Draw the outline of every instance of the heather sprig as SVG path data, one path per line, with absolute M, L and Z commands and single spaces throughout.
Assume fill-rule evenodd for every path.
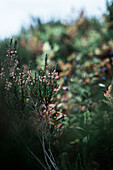
M 54 108 L 50 109 L 50 103 L 51 105 L 55 94 L 55 93 L 59 91 L 60 87 L 61 86 L 57 84 L 57 79 L 59 78 L 58 73 L 56 70 L 56 66 L 53 66 L 52 70 L 48 67 L 47 60 L 47 55 L 46 53 L 44 71 L 42 68 L 33 75 L 31 70 L 29 66 L 29 68 L 24 69 L 24 67 L 20 68 L 18 66 L 19 63 L 17 57 L 17 50 L 16 52 L 17 41 L 15 41 L 14 46 L 14 48 L 12 44 L 12 39 L 10 42 L 9 49 L 7 44 L 7 51 L 6 58 L 3 64 L 1 71 L 1 80 L 5 80 L 5 98 L 8 104 L 11 108 L 16 109 L 20 112 L 31 111 L 38 113 L 39 117 L 43 117 L 43 122 L 45 118 L 45 120 L 50 122 Z

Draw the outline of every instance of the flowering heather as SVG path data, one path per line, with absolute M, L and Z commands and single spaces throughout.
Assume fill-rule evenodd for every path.
M 2 82 L 4 79 L 5 85 L 5 98 L 9 106 L 15 110 L 16 109 L 17 109 L 21 112 L 35 110 L 37 116 L 38 113 L 38 117 L 44 117 L 42 118 L 50 121 L 52 112 L 55 112 L 53 107 L 50 106 L 54 97 L 54 94 L 59 91 L 60 87 L 61 86 L 57 84 L 57 79 L 59 78 L 58 73 L 57 71 L 56 73 L 56 66 L 53 67 L 53 69 L 49 69 L 47 63 L 47 56 L 46 54 L 45 61 L 45 66 L 43 70 L 41 69 L 33 75 L 32 70 L 28 67 L 23 66 L 23 68 L 19 68 L 19 63 L 17 59 L 17 50 L 16 52 L 17 41 L 15 41 L 14 45 L 14 49 L 12 46 L 12 39 L 10 42 L 9 48 L 7 44 L 7 51 L 6 58 L 2 64 L 1 68 L 0 77 Z
M 57 72 L 56 71 L 56 66 L 55 66 L 51 69 L 48 67 L 47 62 L 47 58 L 48 56 L 46 54 L 45 61 L 45 65 L 44 69 L 41 69 L 33 74 L 31 68 L 25 65 L 21 68 L 18 66 L 19 64 L 17 57 L 17 50 L 16 52 L 17 41 L 15 41 L 14 46 L 13 48 L 13 46 L 12 39 L 10 42 L 9 48 L 7 44 L 7 52 L 6 57 L 4 61 L 1 65 L 0 72 L 0 83 L 1 81 L 4 87 L 4 91 L 3 95 L 6 102 L 10 109 L 17 113 L 19 113 L 19 123 L 26 119 L 32 118 L 35 129 L 38 137 L 40 141 L 44 152 L 44 157 L 47 166 L 49 170 L 50 168 L 49 162 L 55 168 L 53 169 L 58 169 L 54 161 L 54 158 L 49 155 L 49 154 L 45 147 L 45 139 L 46 139 L 49 134 L 50 136 L 51 127 L 55 127 L 57 128 L 61 126 L 61 123 L 57 120 L 61 120 L 63 118 L 63 114 L 61 112 L 57 112 L 56 105 L 57 104 L 53 104 L 54 100 L 54 96 L 56 92 L 58 92 L 61 87 L 61 86 L 57 84 L 57 80 L 59 77 Z M 40 161 L 38 161 L 41 165 Z

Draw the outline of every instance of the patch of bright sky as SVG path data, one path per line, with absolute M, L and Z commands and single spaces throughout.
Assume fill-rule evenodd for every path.
M 71 17 L 76 18 L 79 13 L 81 9 L 85 9 L 87 16 L 101 16 L 106 10 L 106 0 L 2 0 L 4 1 L 1 0 L 0 5 L 0 39 L 2 39 L 13 35 L 18 33 L 22 26 L 25 26 L 29 24 L 30 22 L 30 16 L 34 16 L 42 18 L 43 21 L 47 21 L 51 19 L 55 19 L 68 20 L 68 21 L 72 19 Z

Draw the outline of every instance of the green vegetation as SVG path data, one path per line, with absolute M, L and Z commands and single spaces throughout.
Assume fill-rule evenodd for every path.
M 2 111 L 0 114 L 1 125 L 1 135 L 2 141 L 0 144 L 1 152 L 0 159 L 3 161 L 4 170 L 6 165 L 8 169 L 15 169 L 13 162 L 17 162 L 18 168 L 23 169 L 30 169 L 34 170 L 38 169 L 81 170 L 89 170 L 93 169 L 112 170 L 113 168 L 113 110 L 113 99 L 112 94 L 113 78 L 113 17 L 112 15 L 113 1 L 107 3 L 107 13 L 103 15 L 103 20 L 101 21 L 96 18 L 89 18 L 84 15 L 83 11 L 81 11 L 79 18 L 71 24 L 66 24 L 52 21 L 44 24 L 38 19 L 33 19 L 34 22 L 28 29 L 22 28 L 21 33 L 10 40 L 8 39 L 0 42 L 0 60 L 1 64 L 0 69 L 0 107 Z

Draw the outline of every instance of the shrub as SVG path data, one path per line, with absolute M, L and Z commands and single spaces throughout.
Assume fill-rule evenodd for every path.
M 46 169 L 46 166 L 49 170 L 52 166 L 54 169 L 58 169 L 57 167 L 51 150 L 50 143 L 51 133 L 54 134 L 56 128 L 59 122 L 59 114 L 60 114 L 55 108 L 54 102 L 54 98 L 55 94 L 59 91 L 60 87 L 61 86 L 57 84 L 57 79 L 59 78 L 58 74 L 56 71 L 56 66 L 54 66 L 51 70 L 48 66 L 47 62 L 47 58 L 48 56 L 46 54 L 45 61 L 45 67 L 34 73 L 33 74 L 31 70 L 29 65 L 29 67 L 25 67 L 19 68 L 18 66 L 17 51 L 16 52 L 17 41 L 15 41 L 14 46 L 13 48 L 13 43 L 11 39 L 10 43 L 9 48 L 7 44 L 7 51 L 6 58 L 1 65 L 0 79 L 2 90 L 3 88 L 2 95 L 3 99 L 7 105 L 14 120 L 12 124 L 12 128 L 14 135 L 17 139 L 16 140 L 20 137 L 21 140 L 30 154 L 35 158 L 42 167 Z M 44 154 L 44 159 L 46 164 L 45 166 L 31 150 L 27 140 L 27 145 L 25 139 L 24 140 L 21 136 L 23 132 L 24 134 L 26 130 L 26 127 L 28 132 L 29 123 L 33 124 L 31 125 L 30 126 L 32 130 L 34 126 L 34 130 L 42 147 Z M 49 148 L 50 149 L 45 148 L 48 146 Z M 46 146 L 47 142 L 49 145 Z M 57 115 L 56 117 L 54 116 Z M 19 131 L 19 136 L 18 134 Z M 36 143 L 35 146 L 36 148 Z

